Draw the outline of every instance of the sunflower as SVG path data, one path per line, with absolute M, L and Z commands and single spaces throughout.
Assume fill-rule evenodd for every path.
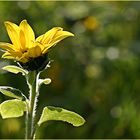
M 54 46 L 59 42 L 64 39 L 70 36 L 74 36 L 75 35 L 67 31 L 63 31 L 63 28 L 59 27 L 55 27 L 51 29 L 42 35 L 36 38 L 33 30 L 26 20 L 23 20 L 19 25 L 19 26 L 11 22 L 7 21 L 5 22 L 5 26 L 10 39 L 12 43 L 10 43 L 0 42 L 0 48 L 4 50 L 5 52 L 2 56 L 2 58 L 11 59 L 15 60 L 21 64 L 21 65 L 27 69 L 33 70 L 40 67 L 44 67 L 44 62 L 46 62 L 48 52 L 50 48 Z

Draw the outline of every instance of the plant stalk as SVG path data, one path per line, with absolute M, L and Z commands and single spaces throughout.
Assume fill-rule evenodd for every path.
M 29 97 L 28 106 L 28 110 L 26 114 L 26 130 L 25 139 L 32 139 L 34 138 L 35 128 L 36 130 L 35 125 L 36 109 L 37 102 L 37 98 L 39 94 L 38 87 L 37 83 L 38 77 L 39 74 L 35 71 L 32 71 L 31 73 L 30 71 L 26 78 L 27 83 L 29 87 Z

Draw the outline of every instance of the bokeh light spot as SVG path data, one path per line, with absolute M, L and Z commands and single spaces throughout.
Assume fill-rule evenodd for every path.
M 31 1 L 18 1 L 17 4 L 21 9 L 25 10 L 29 9 L 31 3 L 29 2 Z
M 110 47 L 110 49 L 109 47 L 106 53 L 106 56 L 110 59 L 117 59 L 119 56 L 119 50 L 118 49 L 114 47 Z
M 87 77 L 91 78 L 96 77 L 98 77 L 100 75 L 101 71 L 100 67 L 97 65 L 88 65 L 86 68 L 85 72 L 86 72 Z
M 96 17 L 90 16 L 91 17 L 87 17 L 84 21 L 84 24 L 87 29 L 92 30 L 96 29 L 99 25 L 99 23 Z
M 114 118 L 119 118 L 121 116 L 122 112 L 122 111 L 121 107 L 117 106 L 116 106 L 112 108 L 110 112 L 111 116 Z

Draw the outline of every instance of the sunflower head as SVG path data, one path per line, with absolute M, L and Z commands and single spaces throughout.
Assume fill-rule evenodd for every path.
M 24 20 L 19 24 L 19 26 L 9 21 L 5 22 L 6 29 L 10 39 L 12 43 L 10 43 L 0 42 L 0 48 L 4 50 L 5 52 L 2 56 L 2 58 L 12 59 L 17 61 L 23 68 L 29 70 L 29 71 L 38 70 L 42 70 L 47 64 L 49 62 L 48 57 L 48 52 L 50 48 L 54 46 L 59 42 L 64 39 L 70 36 L 74 36 L 73 34 L 67 31 L 63 31 L 63 28 L 59 27 L 55 27 L 51 29 L 42 35 L 36 38 L 32 28 L 31 27 L 27 22 L 28 21 Z

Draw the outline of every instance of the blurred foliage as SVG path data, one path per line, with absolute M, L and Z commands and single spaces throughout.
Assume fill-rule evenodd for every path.
M 140 26 L 140 2 L 94 2 L 90 1 L 86 2 L 66 2 L 32 1 L 2 2 L 1 0 L 0 5 L 1 12 L 0 13 L 0 41 L 9 41 L 3 22 L 7 20 L 17 23 L 26 18 L 33 28 L 37 36 L 45 32 L 55 26 L 60 26 L 69 31 L 73 32 L 76 36 L 74 38 L 70 38 L 58 44 L 50 53 L 49 57 L 54 60 L 48 70 L 41 75 L 45 78 L 48 77 L 52 79 L 52 84 L 47 86 L 42 86 L 38 108 L 40 113 L 44 106 L 49 105 L 58 106 L 75 111 L 81 115 L 86 119 L 86 124 L 80 128 L 75 128 L 68 124 L 60 122 L 50 122 L 42 126 L 36 135 L 40 138 L 140 138 Z M 0 119 L 0 138 L 24 138 L 24 117 L 16 119 Z M 0 79 L 0 85 L 6 85 L 15 87 L 21 89 L 27 95 L 28 89 L 25 83 L 25 79 L 20 74 L 16 76 L 14 74 L 6 73 L 1 70 Z M 9 63 L 13 63 L 5 60 L 1 60 L 0 67 L 7 65 Z M 0 102 L 1 102 L 7 99 L 4 95 L 0 95 Z

